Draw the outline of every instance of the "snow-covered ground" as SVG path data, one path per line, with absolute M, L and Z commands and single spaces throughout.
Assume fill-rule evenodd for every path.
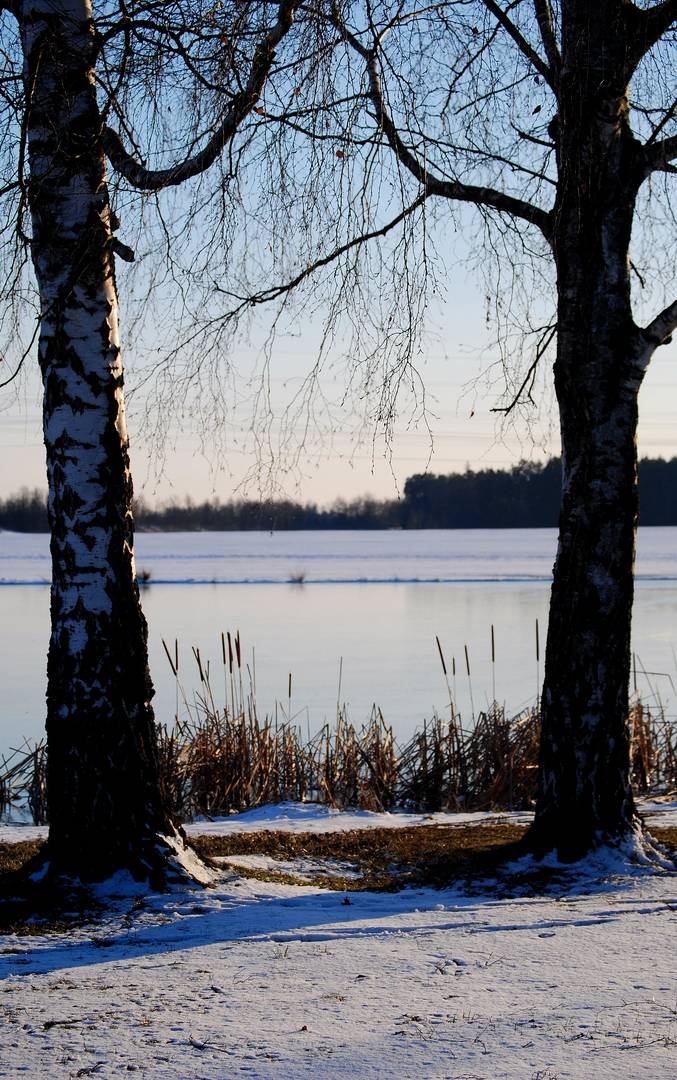
M 329 806 L 310 803 L 283 802 L 278 804 L 266 805 L 241 813 L 222 818 L 201 820 L 185 826 L 188 836 L 207 835 L 211 836 L 268 831 L 323 833 L 373 828 L 389 829 L 431 825 L 462 826 L 485 823 L 507 822 L 527 826 L 533 818 L 529 811 L 497 812 L 378 813 L 362 810 L 340 811 Z M 639 807 L 648 825 L 663 825 L 667 827 L 677 827 L 677 802 L 671 797 L 639 800 Z M 0 842 L 12 842 L 46 838 L 48 829 L 17 821 L 11 824 L 0 824 Z
M 569 1080 L 673 1080 L 677 1073 L 677 879 L 674 873 L 624 864 L 589 862 L 548 895 L 505 896 L 505 890 L 489 882 L 473 896 L 459 890 L 408 889 L 396 894 L 344 893 L 241 879 L 230 873 L 212 890 L 139 898 L 121 895 L 115 914 L 66 934 L 0 938 L 0 1077 L 48 1077 L 141 1075 L 160 1078 L 347 1078 Z M 210 824 L 210 831 L 275 828 L 299 831 L 430 822 L 425 816 L 345 814 L 286 804 Z M 677 803 L 647 806 L 650 821 L 675 825 Z M 460 818 L 435 814 L 435 824 Z M 24 839 L 29 829 L 13 828 Z M 208 831 L 202 823 L 189 831 Z

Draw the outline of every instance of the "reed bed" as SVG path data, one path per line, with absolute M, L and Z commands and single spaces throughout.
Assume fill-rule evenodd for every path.
M 173 813 L 185 821 L 200 816 L 210 817 L 286 800 L 320 802 L 336 807 L 385 811 L 401 808 L 431 812 L 444 809 L 495 809 L 531 806 L 534 798 L 538 737 L 538 717 L 536 708 L 509 719 L 501 706 L 495 704 L 485 713 L 480 713 L 473 728 L 464 732 L 457 716 L 451 721 L 435 716 L 401 748 L 378 708 L 374 707 L 367 723 L 355 728 L 341 706 L 334 725 L 327 724 L 313 737 L 305 740 L 300 726 L 265 717 L 262 721 L 251 711 L 232 716 L 226 708 L 215 713 L 205 708 L 203 698 L 196 715 L 159 730 L 164 792 Z
M 334 724 L 326 724 L 314 735 L 305 735 L 293 716 L 291 675 L 286 703 L 277 702 L 272 714 L 261 717 L 256 705 L 255 677 L 243 658 L 239 634 L 221 637 L 221 669 L 216 675 L 197 649 L 191 650 L 199 688 L 187 695 L 180 674 L 178 643 L 164 647 L 176 681 L 176 715 L 171 725 L 158 725 L 159 766 L 163 793 L 172 814 L 179 820 L 214 817 L 285 800 L 322 802 L 334 807 L 386 811 L 400 808 L 418 811 L 531 809 L 536 793 L 539 734 L 538 703 L 513 716 L 496 700 L 465 727 L 450 695 L 446 715 L 436 714 L 401 746 L 376 705 L 366 723 L 356 727 L 339 701 Z M 634 695 L 628 719 L 634 788 L 639 795 L 677 788 L 677 726 L 658 700 L 649 706 Z M 46 751 L 43 743 L 25 747 L 0 763 L 0 815 L 19 807 L 38 824 L 47 822 Z
M 46 768 L 46 744 L 42 741 L 33 745 L 26 741 L 21 748 L 11 751 L 9 757 L 0 757 L 0 818 L 9 816 L 17 810 L 22 817 L 29 817 L 35 825 L 48 824 Z

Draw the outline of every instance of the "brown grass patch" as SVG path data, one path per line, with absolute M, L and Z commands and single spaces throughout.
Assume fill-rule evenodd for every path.
M 264 855 L 289 862 L 297 858 L 308 857 L 352 864 L 360 878 L 313 874 L 312 884 L 339 891 L 392 891 L 408 886 L 443 886 L 456 881 L 470 881 L 496 873 L 500 866 L 523 854 L 522 843 L 527 831 L 526 827 L 506 822 L 467 826 L 453 825 L 434 825 L 394 829 L 374 829 L 327 833 L 294 833 L 267 831 L 219 836 L 196 837 L 192 841 L 202 855 L 227 861 L 228 856 L 249 855 Z M 257 879 L 297 885 L 309 885 L 307 878 L 285 871 L 234 866 L 238 874 Z M 651 835 L 677 853 L 677 828 L 654 828 Z
M 647 831 L 658 841 L 666 845 L 670 848 L 677 854 L 677 827 L 652 827 Z
M 217 837 L 204 836 L 193 839 L 198 851 L 212 858 L 227 859 L 229 855 L 265 855 L 288 862 L 302 856 L 353 864 L 360 878 L 313 875 L 313 884 L 340 891 L 393 890 L 412 885 L 442 885 L 450 881 L 488 872 L 507 859 L 514 857 L 526 831 L 524 827 L 505 823 L 471 826 L 435 825 L 394 829 L 373 829 L 326 833 L 294 833 L 266 831 Z M 294 877 L 288 871 L 280 872 L 238 866 L 236 871 L 244 876 L 307 885 L 307 879 Z
M 370 891 L 395 891 L 408 886 L 443 887 L 457 881 L 469 885 L 495 874 L 506 863 L 521 855 L 526 827 L 505 822 L 472 825 L 428 825 L 395 829 L 383 828 L 324 833 L 294 833 L 271 831 L 195 837 L 191 841 L 202 856 L 227 862 L 229 856 L 263 855 L 289 863 L 301 858 L 327 860 L 327 874 L 313 873 L 311 881 L 289 869 L 233 867 L 240 876 L 293 885 L 318 886 L 341 892 Z M 20 872 L 41 853 L 41 840 L 0 844 L 0 933 L 39 934 L 64 931 L 97 914 L 83 894 L 64 895 L 45 885 L 27 885 Z M 650 830 L 653 837 L 677 855 L 677 827 L 655 827 Z M 537 889 L 559 878 L 559 870 L 533 875 L 532 886 Z M 348 863 L 358 877 L 329 872 L 331 863 Z M 72 911 L 82 911 L 82 916 L 72 916 Z
M 0 875 L 7 875 L 19 870 L 39 853 L 44 843 L 42 840 L 25 841 L 6 843 L 0 842 Z

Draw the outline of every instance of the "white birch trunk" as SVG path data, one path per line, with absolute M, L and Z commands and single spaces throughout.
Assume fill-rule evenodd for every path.
M 46 447 L 53 574 L 51 600 L 52 628 L 48 662 L 49 850 L 52 871 L 95 881 L 126 867 L 138 877 L 163 876 L 169 849 L 158 839 L 165 834 L 175 849 L 182 845 L 166 815 L 159 790 L 151 683 L 147 662 L 147 632 L 135 579 L 130 475 L 108 194 L 94 81 L 95 39 L 89 0 L 27 0 L 20 11 L 28 105 L 29 196 L 33 227 L 33 260 L 42 302 L 39 359 L 44 385 L 44 434 Z

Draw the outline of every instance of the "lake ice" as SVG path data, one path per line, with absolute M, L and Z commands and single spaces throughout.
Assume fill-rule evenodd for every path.
M 209 659 L 217 704 L 223 699 L 220 633 L 240 629 L 248 677 L 255 679 L 259 713 L 290 714 L 313 731 L 335 715 L 338 694 L 355 724 L 363 722 L 376 702 L 402 739 L 434 711 L 447 708 L 448 695 L 434 638 L 440 636 L 458 706 L 467 720 L 495 695 L 516 711 L 534 698 L 542 670 L 550 576 L 556 548 L 556 531 L 545 530 L 502 530 L 140 534 L 137 539 L 137 566 L 150 574 L 151 585 L 143 590 L 143 604 L 149 623 L 151 668 L 157 691 L 155 702 L 158 719 L 171 721 L 176 705 L 176 688 L 161 643 L 179 638 L 181 681 L 189 699 L 198 683 L 191 645 Z M 0 750 L 15 744 L 21 735 L 40 736 L 44 718 L 45 658 L 49 628 L 49 545 L 47 536 L 0 533 L 0 601 L 3 605 L 0 634 L 4 708 L 0 722 Z M 677 593 L 677 528 L 640 529 L 633 647 L 638 655 L 638 681 L 644 694 L 659 693 L 670 708 L 676 674 L 673 649 Z M 536 660 L 535 623 L 539 620 L 541 662 Z M 495 664 L 491 663 L 490 627 L 495 626 Z M 464 656 L 467 645 L 471 670 L 468 680 Z M 287 697 L 292 672 L 292 698 Z

